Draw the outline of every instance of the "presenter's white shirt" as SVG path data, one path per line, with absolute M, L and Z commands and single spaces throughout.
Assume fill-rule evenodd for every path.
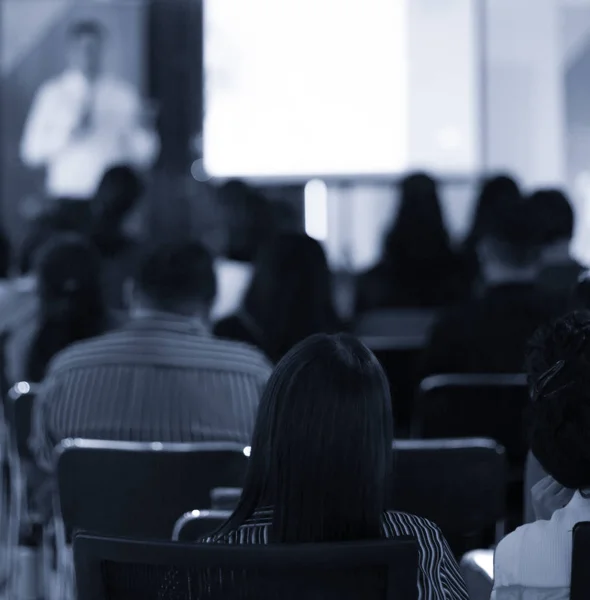
M 105 75 L 91 85 L 81 73 L 67 70 L 61 75 L 43 84 L 36 96 L 26 124 L 21 144 L 21 156 L 24 163 L 31 168 L 46 167 L 47 173 L 46 190 L 49 196 L 85 200 L 90 199 L 95 193 L 105 172 L 112 166 L 126 164 L 141 169 L 151 167 L 159 154 L 159 139 L 155 131 L 142 127 L 142 102 L 136 90 L 125 82 Z M 89 97 L 92 101 L 91 126 L 87 133 L 80 135 L 74 134 Z

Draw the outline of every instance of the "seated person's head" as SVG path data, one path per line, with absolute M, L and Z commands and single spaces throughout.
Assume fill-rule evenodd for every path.
M 502 206 L 512 207 L 522 201 L 522 197 L 518 183 L 510 175 L 496 175 L 486 179 L 483 183 L 480 190 L 471 232 L 468 237 L 469 242 L 474 244 L 478 242 L 482 234 L 489 225 L 490 218 L 493 218 L 493 214 Z
M 574 213 L 568 198 L 559 190 L 548 189 L 538 191 L 531 196 L 529 200 L 534 217 L 536 221 L 538 230 L 537 234 L 540 243 L 545 250 L 557 246 L 563 246 L 567 257 L 569 250 L 569 245 L 572 239 L 574 231 Z
M 486 225 L 481 231 L 477 248 L 484 280 L 490 285 L 508 283 L 532 282 L 538 274 L 540 263 L 540 251 L 538 242 L 534 234 L 534 225 L 529 205 L 523 202 L 512 206 L 505 205 L 497 207 L 495 211 L 491 212 L 488 216 Z
M 530 434 L 531 450 L 546 472 L 567 489 L 590 489 L 590 312 L 575 312 L 560 319 L 550 326 L 540 329 L 531 340 L 527 360 L 527 367 L 532 402 L 530 410 Z
M 142 182 L 134 169 L 128 166 L 121 165 L 109 169 L 103 177 L 93 201 L 93 210 L 95 218 L 99 225 L 119 228 L 127 217 L 135 207 L 144 190 Z
M 147 255 L 141 264 L 130 291 L 130 306 L 133 313 L 157 312 L 169 313 L 187 317 L 196 317 L 208 320 L 211 307 L 216 295 L 216 279 L 211 255 L 201 244 L 200 243 L 170 244 L 163 245 Z
M 253 440 L 249 471 L 240 504 L 221 534 L 238 527 L 258 508 L 273 507 L 272 541 L 292 543 L 372 539 L 381 537 L 381 519 L 388 502 L 388 484 L 391 474 L 393 432 L 391 401 L 387 378 L 375 356 L 356 338 L 345 334 L 331 335 L 317 334 L 299 343 L 279 362 L 268 383 L 261 400 Z

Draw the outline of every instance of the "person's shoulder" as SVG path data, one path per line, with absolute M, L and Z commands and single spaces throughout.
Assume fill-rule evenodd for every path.
M 92 366 L 93 362 L 103 356 L 116 347 L 117 343 L 124 334 L 118 330 L 114 330 L 86 340 L 75 342 L 54 356 L 50 364 L 48 371 L 49 376 L 54 376 L 69 370 L 69 369 L 84 366 Z
M 264 375 L 269 374 L 273 367 L 267 357 L 257 348 L 245 342 L 232 340 L 221 337 L 212 336 L 207 338 L 207 343 L 217 352 L 221 353 L 228 362 L 233 364 L 242 365 L 246 368 L 251 369 Z
M 444 541 L 444 537 L 439 527 L 434 523 L 425 518 L 405 512 L 387 511 L 383 516 L 383 526 L 387 537 L 395 537 L 408 535 L 416 537 L 421 544 L 426 540 L 440 544 Z

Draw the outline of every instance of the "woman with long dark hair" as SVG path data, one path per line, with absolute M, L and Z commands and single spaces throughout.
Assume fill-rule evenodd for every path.
M 401 185 L 401 197 L 399 211 L 391 229 L 386 236 L 381 260 L 375 267 L 359 277 L 356 312 L 361 313 L 384 308 L 435 308 L 452 302 L 456 297 L 458 261 L 452 249 L 443 217 L 436 181 L 425 173 L 416 173 L 405 178 Z
M 388 511 L 393 457 L 393 429 L 390 394 L 387 379 L 377 359 L 359 340 L 347 334 L 328 335 L 317 334 L 298 344 L 280 361 L 269 381 L 262 397 L 253 439 L 248 473 L 239 505 L 228 521 L 209 542 L 237 544 L 314 543 L 357 541 L 411 535 L 417 539 L 419 548 L 419 565 L 418 586 L 420 599 L 467 600 L 467 593 L 456 563 L 442 534 L 436 525 L 416 516 Z
M 72 235 L 58 238 L 50 242 L 39 251 L 35 268 L 37 279 L 39 303 L 39 319 L 37 328 L 31 340 L 26 354 L 24 374 L 26 379 L 33 382 L 41 381 L 53 356 L 72 343 L 101 334 L 107 329 L 108 323 L 107 312 L 102 294 L 101 281 L 100 256 L 90 242 L 83 238 Z
M 331 275 L 323 249 L 317 241 L 304 234 L 287 232 L 278 234 L 262 247 L 256 260 L 253 277 L 240 310 L 235 314 L 219 322 L 213 331 L 220 337 L 247 342 L 258 347 L 274 362 L 278 361 L 295 343 L 314 333 L 339 331 L 342 327 L 335 310 L 332 295 Z

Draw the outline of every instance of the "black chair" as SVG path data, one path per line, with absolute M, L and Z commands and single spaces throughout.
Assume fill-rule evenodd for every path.
M 418 386 L 421 357 L 429 339 L 431 329 L 436 319 L 436 312 L 432 310 L 402 309 L 391 309 L 374 311 L 361 315 L 355 327 L 355 333 L 375 354 L 381 363 L 388 378 L 394 400 L 393 407 L 397 437 L 407 436 L 414 408 L 415 391 Z
M 172 534 L 172 541 L 191 542 L 195 542 L 214 533 L 228 520 L 232 513 L 229 511 L 207 510 L 195 510 L 184 514 L 179 518 L 174 527 Z
M 211 505 L 213 509 L 220 511 L 233 511 L 237 506 L 241 497 L 242 492 L 242 488 L 217 488 L 211 491 Z
M 420 384 L 419 395 L 412 430 L 413 436 L 420 439 L 478 437 L 482 437 L 494 439 L 505 448 L 509 464 L 517 469 L 521 482 L 524 462 L 527 450 L 524 422 L 524 412 L 529 399 L 525 375 L 439 375 L 427 378 Z
M 395 454 L 392 508 L 397 511 L 411 513 L 428 519 L 439 525 L 457 556 L 470 549 L 481 547 L 482 543 L 498 541 L 504 536 L 504 520 L 506 516 L 506 462 L 504 448 L 489 439 L 444 440 L 416 441 L 400 440 L 394 443 Z
M 417 600 L 418 549 L 416 541 L 411 538 L 401 538 L 396 540 L 339 544 L 261 545 L 190 544 L 134 541 L 96 537 L 80 533 L 74 539 L 74 557 L 79 600 L 187 600 L 195 598 L 202 600 L 300 600 L 304 598 L 311 600 Z
M 571 579 L 570 600 L 587 600 L 590 596 L 590 570 L 588 566 L 590 558 L 590 522 L 580 522 L 574 527 L 573 534 L 572 566 Z
M 59 494 L 59 504 L 57 511 L 63 521 L 67 542 L 75 529 L 105 535 L 168 540 L 178 516 L 198 506 L 209 507 L 211 489 L 224 486 L 235 487 L 241 486 L 246 471 L 249 449 L 234 443 L 209 443 L 175 444 L 120 442 L 85 440 L 64 440 L 57 450 L 57 479 Z

